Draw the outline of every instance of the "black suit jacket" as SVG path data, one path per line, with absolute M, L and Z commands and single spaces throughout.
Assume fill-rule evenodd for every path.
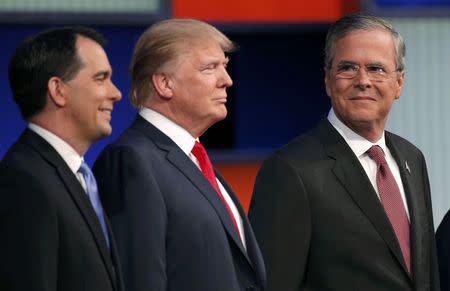
M 450 210 L 445 216 L 442 221 L 437 230 L 436 235 L 436 239 L 438 255 L 438 259 L 440 275 L 441 289 L 443 291 L 450 291 Z
M 27 129 L 9 150 L 0 163 L 0 291 L 82 291 L 123 291 L 120 269 L 116 262 L 115 240 L 111 239 L 111 255 L 108 249 L 97 217 L 84 190 L 74 174 L 52 146 L 37 134 Z
M 124 280 L 127 291 L 186 291 L 217 291 L 262 290 L 265 278 L 262 257 L 245 214 L 231 188 L 218 176 L 235 203 L 243 220 L 247 246 L 245 251 L 225 206 L 209 182 L 195 165 L 170 138 L 139 116 L 132 125 L 111 145 L 100 155 L 94 166 L 94 171 L 99 180 L 100 192 L 117 238 L 118 249 L 124 272 Z
M 359 161 L 345 141 L 326 119 L 315 129 L 295 139 L 265 161 L 258 175 L 250 208 L 249 216 L 266 262 L 269 291 L 324 290 L 387 290 L 391 291 L 416 290 L 439 290 L 429 184 L 424 157 L 418 149 L 399 136 L 386 132 L 386 143 L 399 166 L 409 210 L 411 224 L 412 278 L 407 272 L 395 234 L 373 187 Z

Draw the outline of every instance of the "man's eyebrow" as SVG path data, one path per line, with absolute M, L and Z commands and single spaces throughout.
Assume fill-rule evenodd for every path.
M 356 65 L 360 66 L 361 65 L 354 62 L 346 60 L 343 60 L 337 63 L 338 66 L 349 65 Z M 385 64 L 381 62 L 375 61 L 377 62 L 372 62 L 363 64 L 363 66 L 372 66 L 385 67 Z
M 339 64 L 336 64 L 340 66 L 345 65 L 359 65 L 356 63 L 351 61 L 345 60 L 343 60 L 337 63 Z
M 202 65 L 201 63 L 201 68 L 204 68 L 213 65 L 213 66 L 217 66 L 221 64 L 223 64 L 227 65 L 229 63 L 229 59 L 227 56 L 225 59 L 213 58 L 210 59 L 205 61 Z
M 383 63 L 379 62 L 374 62 L 366 64 L 366 66 L 374 66 L 385 67 L 385 65 Z
M 102 70 L 100 71 L 96 73 L 95 73 L 93 77 L 95 78 L 99 77 L 103 77 L 104 78 L 109 76 L 113 74 L 112 73 L 110 70 Z

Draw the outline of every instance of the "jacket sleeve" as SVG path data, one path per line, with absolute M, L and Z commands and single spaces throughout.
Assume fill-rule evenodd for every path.
M 434 227 L 433 218 L 431 197 L 430 190 L 430 186 L 425 159 L 422 153 L 420 153 L 420 156 L 422 164 L 422 174 L 424 181 L 424 191 L 427 210 L 428 217 L 427 218 L 430 223 L 430 227 L 431 233 L 429 233 L 430 242 L 430 290 L 437 291 L 441 290 L 439 277 L 440 267 L 438 264 L 438 257 L 436 241 L 434 231 Z M 448 269 L 448 267 L 450 257 L 447 256 L 447 260 L 446 264 Z M 448 253 L 450 250 L 448 243 L 450 243 L 448 240 L 447 245 Z M 440 278 L 442 279 L 446 279 L 449 276 L 445 275 L 445 276 Z M 447 286 L 447 288 L 442 288 L 442 290 L 449 290 Z M 448 286 L 448 283 L 444 284 Z M 441 253 L 439 253 L 440 258 Z M 439 248 L 442 249 L 442 246 Z

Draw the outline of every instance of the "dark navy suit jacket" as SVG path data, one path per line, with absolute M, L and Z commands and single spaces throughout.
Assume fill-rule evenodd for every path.
M 94 168 L 103 202 L 112 224 L 117 240 L 120 258 L 123 266 L 126 291 L 180 291 L 184 290 L 201 291 L 218 291 L 263 290 L 265 275 L 263 260 L 246 216 L 236 196 L 224 180 L 217 174 L 220 180 L 234 201 L 242 218 L 245 231 L 247 250 L 244 249 L 225 206 L 211 185 L 196 166 L 182 150 L 168 137 L 151 124 L 138 116 L 132 125 L 112 144 L 105 149 L 96 162 Z

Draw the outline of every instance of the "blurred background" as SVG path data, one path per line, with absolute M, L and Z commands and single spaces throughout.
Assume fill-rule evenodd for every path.
M 16 46 L 24 38 L 49 27 L 80 24 L 96 28 L 108 38 L 107 52 L 114 71 L 113 80 L 122 92 L 124 98 L 113 109 L 113 135 L 93 145 L 85 157 L 91 165 L 100 151 L 126 128 L 135 117 L 136 111 L 127 100 L 130 82 L 128 68 L 134 46 L 141 33 L 155 21 L 173 17 L 194 18 L 206 21 L 216 26 L 234 41 L 240 49 L 230 56 L 229 72 L 235 84 L 229 90 L 228 106 L 229 112 L 227 119 L 213 126 L 201 139 L 208 149 L 215 165 L 238 193 L 243 204 L 247 208 L 258 168 L 263 160 L 276 149 L 313 126 L 329 112 L 330 103 L 324 89 L 323 52 L 325 36 L 329 25 L 345 14 L 364 11 L 383 17 L 390 21 L 404 37 L 407 45 L 406 82 L 402 96 L 394 105 L 387 128 L 408 139 L 422 149 L 427 161 L 432 190 L 435 226 L 436 228 L 450 207 L 450 157 L 450 87 L 450 0 L 274 0 L 57 0 L 0 0 L 0 159 L 26 126 L 12 99 L 8 81 L 7 66 Z

